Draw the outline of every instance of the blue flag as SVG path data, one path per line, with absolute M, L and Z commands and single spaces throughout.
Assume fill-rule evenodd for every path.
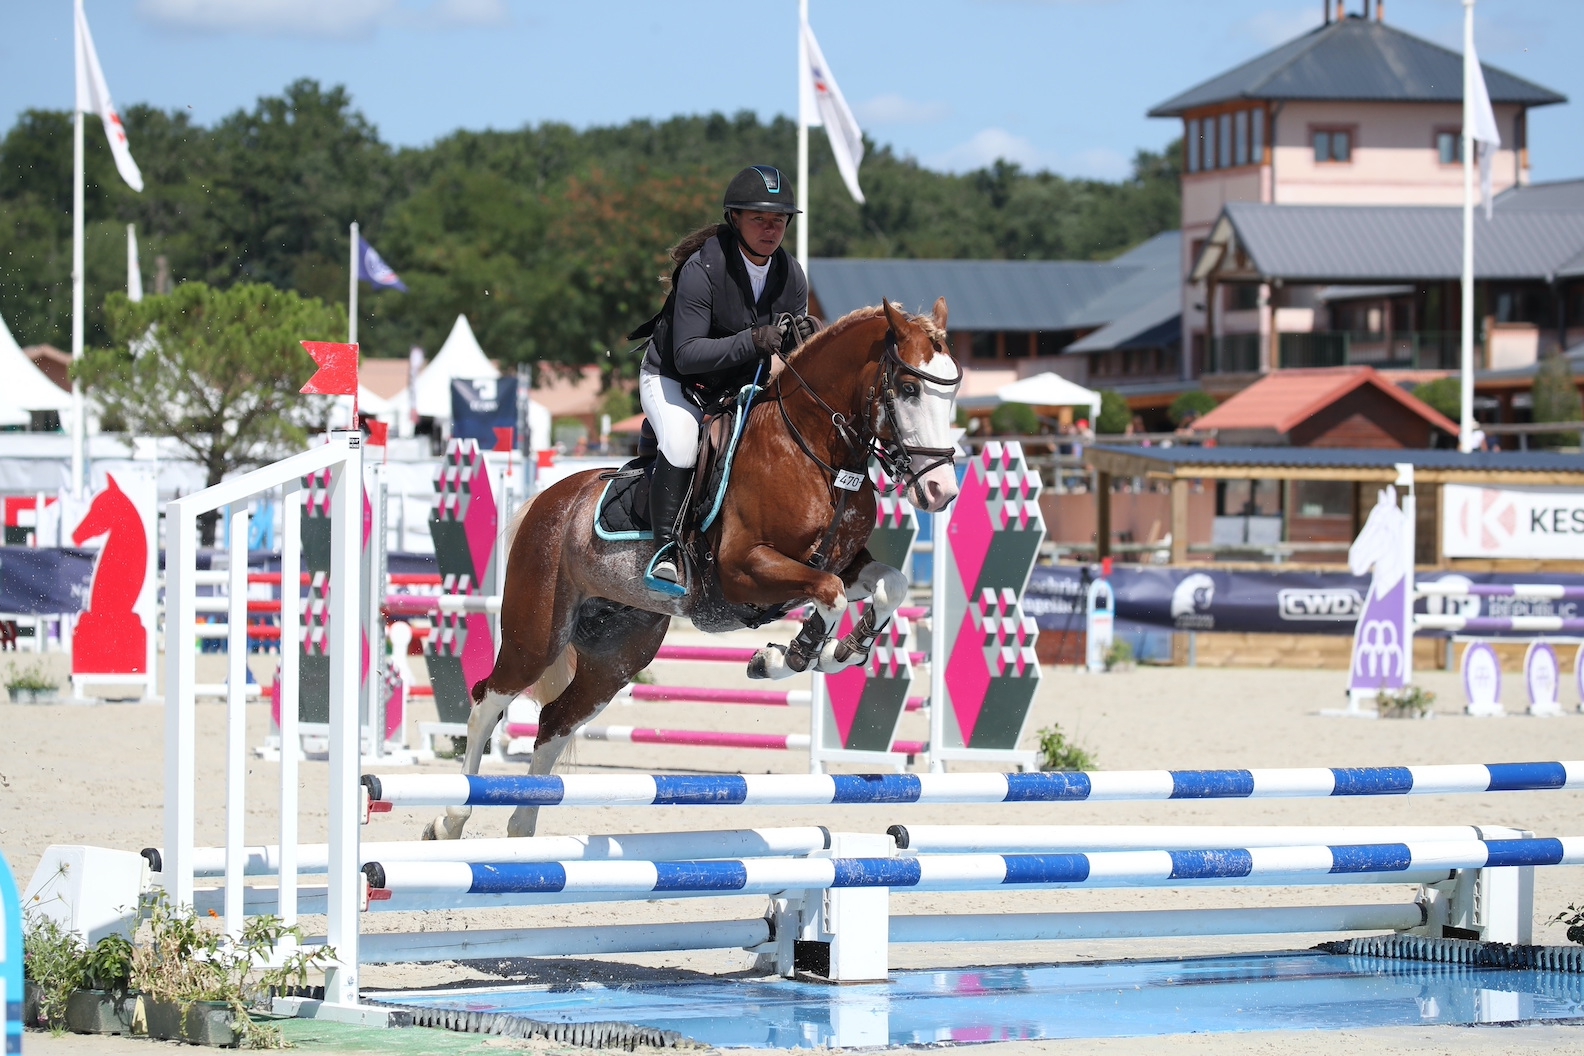
M 404 292 L 408 291 L 407 287 L 368 242 L 359 235 L 359 279 L 381 288 L 391 288 Z

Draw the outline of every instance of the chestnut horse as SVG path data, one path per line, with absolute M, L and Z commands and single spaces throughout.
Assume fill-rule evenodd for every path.
M 617 542 L 600 539 L 593 526 L 606 481 L 599 470 L 573 475 L 545 490 L 519 516 L 504 579 L 500 651 L 491 674 L 474 686 L 464 772 L 476 775 L 485 744 L 513 696 L 526 691 L 543 704 L 530 772 L 548 775 L 576 729 L 593 718 L 657 655 L 672 617 L 687 617 L 703 631 L 718 632 L 759 626 L 806 602 L 813 608 L 790 646 L 770 645 L 756 652 L 747 670 L 751 677 L 779 679 L 812 669 L 831 673 L 865 661 L 876 635 L 904 599 L 909 579 L 899 571 L 875 561 L 864 547 L 875 518 L 875 495 L 867 472 L 871 454 L 887 466 L 917 508 L 930 513 L 944 509 L 958 494 L 949 429 L 961 372 L 946 346 L 947 308 L 942 297 L 930 318 L 905 314 L 890 303 L 850 313 L 790 353 L 751 409 L 736 452 L 724 506 L 686 564 L 687 595 L 672 598 L 644 588 L 643 575 L 655 547 L 651 541 Z M 425 838 L 460 838 L 471 808 L 450 808 L 427 827 Z M 538 808 L 518 807 L 507 826 L 510 836 L 533 835 Z M 850 601 L 871 602 L 850 634 L 838 640 L 834 634 Z

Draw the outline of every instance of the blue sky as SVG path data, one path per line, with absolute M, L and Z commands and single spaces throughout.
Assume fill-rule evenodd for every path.
M 357 106 L 397 145 L 423 145 L 458 127 L 507 129 L 554 119 L 580 127 L 676 114 L 751 109 L 765 115 L 794 112 L 796 0 L 608 0 L 551 4 L 540 0 L 87 0 L 87 11 L 110 87 L 119 105 L 143 101 L 165 108 L 189 107 L 206 124 L 303 75 L 350 86 Z M 934 168 L 963 172 L 1001 157 L 1071 175 L 1122 177 L 1136 148 L 1157 148 L 1177 134 L 1178 123 L 1143 116 L 1152 105 L 1319 23 L 1323 0 L 811 0 L 811 20 L 835 75 L 869 136 Z M 1477 41 L 1483 59 L 1577 100 L 1533 113 L 1530 142 L 1536 180 L 1584 176 L 1584 66 L 1576 54 L 1584 33 L 1584 3 L 1579 0 L 1479 0 Z M 0 11 L 0 119 L 7 126 L 27 107 L 68 107 L 72 77 L 70 0 L 5 0 Z M 1456 0 L 1387 0 L 1387 19 L 1409 31 L 1460 49 L 1462 5 Z

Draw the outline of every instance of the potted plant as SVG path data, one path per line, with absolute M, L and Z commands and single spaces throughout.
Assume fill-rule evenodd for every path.
M 48 1028 L 53 1034 L 60 1035 L 66 1031 L 67 1005 L 71 993 L 79 987 L 83 977 L 83 945 L 76 935 L 48 916 L 29 914 L 24 929 L 25 1022 L 27 1026 Z
M 130 987 L 133 964 L 133 945 L 122 935 L 111 935 L 99 941 L 82 959 L 82 988 L 71 993 L 66 1006 L 66 1023 L 71 1032 L 89 1034 L 133 1034 L 137 1025 L 139 994 Z
M 1433 707 L 1436 697 L 1434 693 L 1415 685 L 1410 685 L 1394 692 L 1389 690 L 1380 692 L 1376 699 L 1379 718 L 1410 719 L 1431 718 L 1434 714 Z
M 28 665 L 14 664 L 7 677 L 6 686 L 12 703 L 54 703 L 58 698 L 60 682 L 48 674 L 44 662 L 40 661 Z
M 207 925 L 190 909 L 176 909 L 161 895 L 154 901 L 145 927 L 147 939 L 134 946 L 132 981 L 144 994 L 144 1010 L 149 1036 L 159 1039 L 179 1039 L 195 1044 L 226 1047 L 280 1048 L 279 1031 L 255 1020 L 251 1006 L 268 1000 L 270 989 L 305 983 L 309 972 L 334 960 L 333 949 L 281 951 L 285 938 L 301 941 L 300 931 L 283 926 L 277 917 L 263 916 L 248 920 L 241 935 L 233 939 Z

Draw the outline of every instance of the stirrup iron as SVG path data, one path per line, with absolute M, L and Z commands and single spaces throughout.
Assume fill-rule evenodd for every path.
M 687 588 L 679 581 L 675 582 L 655 576 L 656 566 L 669 551 L 679 577 L 684 575 L 680 558 L 680 549 L 674 541 L 666 543 L 657 549 L 647 566 L 644 575 L 644 583 L 647 588 L 660 594 L 672 597 L 679 597 L 687 595 Z

